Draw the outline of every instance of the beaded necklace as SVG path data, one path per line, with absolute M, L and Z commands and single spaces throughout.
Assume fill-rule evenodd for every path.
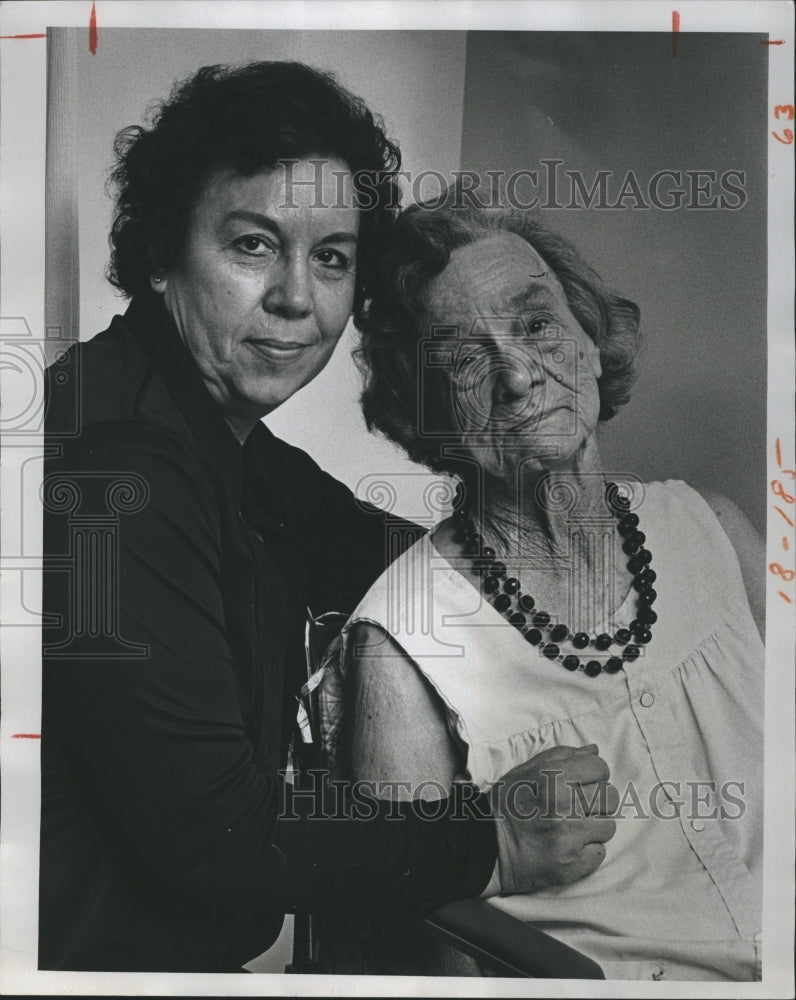
M 644 546 L 647 537 L 639 529 L 639 517 L 628 510 L 629 500 L 618 493 L 615 484 L 606 483 L 606 496 L 609 506 L 617 517 L 617 531 L 623 539 L 623 551 L 629 556 L 627 567 L 633 575 L 632 587 L 636 592 L 636 616 L 627 628 L 620 628 L 612 635 L 602 633 L 593 638 L 583 631 L 573 633 L 564 623 L 551 623 L 551 614 L 536 607 L 534 597 L 524 592 L 518 576 L 508 576 L 506 564 L 497 558 L 494 548 L 486 546 L 467 513 L 461 507 L 453 513 L 456 540 L 463 544 L 465 553 L 473 558 L 473 569 L 479 574 L 482 593 L 497 611 L 549 660 L 558 660 L 570 671 L 582 670 L 587 676 L 594 678 L 602 673 L 615 674 L 626 663 L 633 663 L 641 653 L 640 647 L 652 640 L 651 626 L 658 620 L 653 607 L 657 594 L 652 585 L 657 577 L 651 566 L 652 553 Z M 620 647 L 604 662 L 593 658 L 583 661 L 579 655 L 562 653 L 559 644 L 569 640 L 576 649 L 585 650 L 589 647 L 604 653 L 614 646 Z

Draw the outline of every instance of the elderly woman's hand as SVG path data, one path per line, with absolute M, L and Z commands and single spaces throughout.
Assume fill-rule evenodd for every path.
M 597 746 L 592 744 L 581 748 L 562 746 L 546 750 L 508 772 L 493 790 L 495 814 L 499 816 L 498 833 L 500 892 L 506 894 L 537 891 L 550 886 L 574 882 L 598 869 L 606 854 L 605 844 L 615 834 L 616 824 L 612 816 L 618 806 L 618 792 L 609 782 L 610 772 L 608 765 L 598 754 Z

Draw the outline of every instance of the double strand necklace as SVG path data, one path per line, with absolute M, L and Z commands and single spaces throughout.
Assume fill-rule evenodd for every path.
M 644 546 L 647 537 L 639 529 L 639 517 L 629 510 L 630 500 L 619 493 L 614 483 L 606 483 L 606 499 L 617 520 L 617 531 L 623 539 L 622 549 L 629 558 L 626 565 L 633 575 L 632 587 L 636 592 L 636 616 L 627 628 L 618 628 L 613 635 L 602 633 L 592 638 L 584 631 L 572 632 L 567 624 L 554 622 L 547 611 L 537 608 L 534 597 L 523 591 L 519 576 L 509 576 L 506 564 L 497 558 L 494 548 L 483 545 L 483 540 L 468 514 L 460 506 L 453 515 L 456 537 L 467 555 L 473 558 L 473 568 L 480 577 L 481 592 L 497 611 L 550 661 L 559 660 L 568 671 L 582 670 L 587 676 L 594 678 L 604 672 L 610 674 L 617 673 L 625 663 L 631 663 L 640 657 L 641 646 L 652 640 L 651 626 L 658 620 L 653 607 L 657 594 L 653 587 L 656 575 L 651 566 L 652 553 Z M 573 653 L 566 654 L 561 651 L 560 643 L 570 641 L 583 657 Z M 585 651 L 590 647 L 602 653 L 611 650 L 612 654 L 604 661 L 593 658 L 593 654 Z

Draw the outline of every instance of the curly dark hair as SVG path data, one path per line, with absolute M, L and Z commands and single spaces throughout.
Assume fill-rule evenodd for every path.
M 465 206 L 450 196 L 441 206 L 416 205 L 406 209 L 393 227 L 382 255 L 376 288 L 358 321 L 363 338 L 356 357 L 365 381 L 361 403 L 368 429 L 377 429 L 404 449 L 411 459 L 438 472 L 461 472 L 460 463 L 444 455 L 439 435 L 421 433 L 418 414 L 428 415 L 430 408 L 420 398 L 420 343 L 425 337 L 426 294 L 430 282 L 444 270 L 454 250 L 498 231 L 513 233 L 526 240 L 555 272 L 574 316 L 599 349 L 602 371 L 598 384 L 601 405 L 600 420 L 609 420 L 628 399 L 636 374 L 636 360 L 640 344 L 640 311 L 636 304 L 612 292 L 566 239 L 548 229 L 526 211 Z M 435 384 L 433 378 L 425 380 L 426 392 Z
M 176 85 L 170 97 L 150 110 L 151 127 L 131 126 L 118 133 L 115 144 L 116 165 L 109 179 L 116 192 L 116 211 L 110 236 L 111 254 L 108 281 L 131 297 L 147 289 L 153 271 L 167 271 L 180 254 L 190 215 L 210 171 L 231 166 L 245 176 L 276 167 L 279 161 L 315 156 L 342 159 L 352 173 L 361 211 L 355 308 L 360 309 L 374 275 L 375 249 L 399 209 L 400 193 L 395 179 L 401 163 L 400 149 L 386 136 L 383 121 L 369 110 L 365 103 L 342 87 L 333 76 L 297 62 L 262 61 L 236 67 L 218 65 L 202 67 L 194 76 Z

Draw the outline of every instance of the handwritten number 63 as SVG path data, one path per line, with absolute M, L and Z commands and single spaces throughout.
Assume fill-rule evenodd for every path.
M 790 120 L 794 120 L 794 107 L 791 105 L 777 105 L 774 109 L 774 117 L 778 120 L 783 118 Z M 794 140 L 794 132 L 789 128 L 784 128 L 781 135 L 772 131 L 772 136 L 783 144 L 792 144 Z

